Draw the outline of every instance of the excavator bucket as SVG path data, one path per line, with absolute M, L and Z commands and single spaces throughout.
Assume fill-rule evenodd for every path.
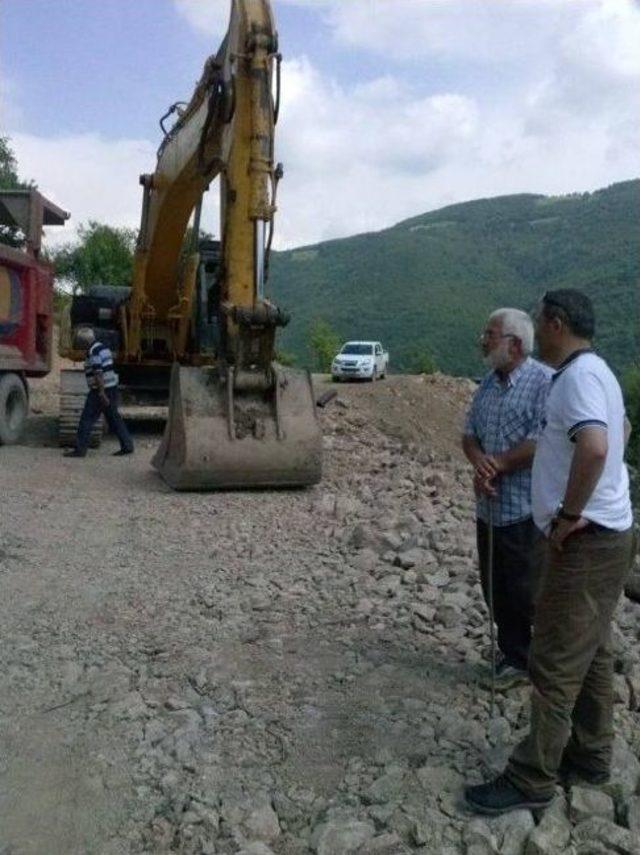
M 267 388 L 251 388 L 251 383 L 239 391 L 232 372 L 222 374 L 215 368 L 182 367 L 176 364 L 172 370 L 170 390 L 169 415 L 162 443 L 151 463 L 175 490 L 208 490 L 238 488 L 304 486 L 320 481 L 322 440 L 310 378 L 308 372 L 273 366 L 273 380 Z

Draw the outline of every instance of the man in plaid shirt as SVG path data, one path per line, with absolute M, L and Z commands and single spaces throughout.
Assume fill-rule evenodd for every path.
M 481 339 L 484 359 L 491 369 L 476 392 L 466 419 L 462 447 L 474 470 L 474 487 L 477 498 L 477 541 L 480 563 L 481 582 L 485 599 L 489 602 L 488 527 L 492 524 L 494 549 L 493 572 L 493 599 L 500 657 L 496 672 L 498 687 L 505 689 L 527 679 L 527 662 L 532 626 L 534 577 L 541 537 L 532 520 L 531 499 L 531 469 L 537 437 L 541 429 L 546 399 L 550 384 L 551 370 L 531 358 L 534 336 L 533 325 L 528 315 L 521 310 L 505 308 L 491 314 Z

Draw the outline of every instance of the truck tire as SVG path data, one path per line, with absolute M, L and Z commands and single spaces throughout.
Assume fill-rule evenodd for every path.
M 28 414 L 28 398 L 26 388 L 20 376 L 14 373 L 7 373 L 0 376 L 0 444 L 10 445 L 18 442 L 23 430 Z
M 87 392 L 85 379 L 83 371 L 73 370 L 61 370 L 60 393 L 59 426 L 59 446 L 64 447 L 74 447 L 80 418 Z M 103 436 L 104 418 L 100 416 L 92 430 L 90 440 L 90 447 L 94 448 L 99 447 Z

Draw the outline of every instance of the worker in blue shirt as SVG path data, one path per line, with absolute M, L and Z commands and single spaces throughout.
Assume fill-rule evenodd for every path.
M 75 340 L 78 348 L 86 350 L 86 356 L 84 370 L 89 390 L 79 422 L 75 448 L 64 453 L 65 457 L 85 457 L 89 446 L 92 428 L 100 415 L 104 415 L 111 430 L 117 437 L 120 443 L 120 449 L 114 456 L 130 455 L 134 450 L 133 441 L 118 410 L 117 400 L 118 376 L 114 369 L 112 353 L 110 349 L 97 339 L 91 327 L 81 327 L 76 331 Z

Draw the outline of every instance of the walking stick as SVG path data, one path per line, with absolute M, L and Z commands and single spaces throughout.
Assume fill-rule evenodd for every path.
M 488 499 L 488 532 L 487 545 L 488 577 L 488 597 L 490 628 L 491 673 L 491 688 L 490 711 L 490 718 L 494 717 L 496 682 L 496 647 L 494 617 L 493 576 L 494 548 L 493 513 L 493 502 L 491 498 Z

